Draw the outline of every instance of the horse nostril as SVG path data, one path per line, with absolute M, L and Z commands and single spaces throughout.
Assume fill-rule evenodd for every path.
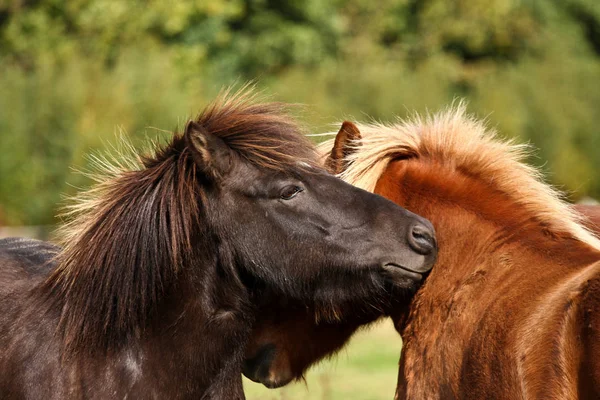
M 420 254 L 424 255 L 428 255 L 432 253 L 436 249 L 436 245 L 435 234 L 432 228 L 426 226 L 420 223 L 416 223 L 411 227 L 409 232 L 408 239 L 409 244 L 413 250 Z

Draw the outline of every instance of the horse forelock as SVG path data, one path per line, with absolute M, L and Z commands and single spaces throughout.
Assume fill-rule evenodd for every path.
M 347 156 L 347 169 L 339 175 L 345 181 L 366 190 L 373 191 L 377 182 L 391 161 L 403 158 L 414 158 L 456 171 L 483 182 L 492 189 L 500 192 L 525 209 L 555 232 L 567 233 L 579 240 L 600 250 L 600 240 L 582 224 L 583 217 L 564 200 L 559 192 L 544 182 L 540 171 L 524 162 L 530 151 L 529 146 L 498 138 L 495 131 L 487 127 L 485 122 L 468 115 L 464 104 L 460 103 L 442 112 L 424 117 L 416 115 L 408 120 L 400 120 L 394 124 L 388 125 L 379 123 L 357 124 L 362 136 L 357 143 L 350 144 L 356 149 Z M 330 140 L 320 145 L 321 153 L 332 148 L 334 142 Z
M 203 192 L 201 178 L 182 134 L 176 132 L 169 143 L 152 147 L 151 155 L 142 155 L 125 143 L 125 152 L 103 156 L 91 156 L 94 172 L 86 174 L 96 182 L 91 189 L 74 197 L 63 213 L 66 222 L 57 235 L 64 248 L 56 257 L 57 267 L 43 284 L 47 296 L 59 309 L 61 320 L 59 326 L 67 347 L 75 349 L 108 349 L 139 333 L 158 306 L 161 298 L 170 283 L 187 265 L 198 261 L 191 258 L 198 253 L 192 240 L 203 229 L 202 212 Z M 196 119 L 207 131 L 218 136 L 244 160 L 258 167 L 271 170 L 302 169 L 306 166 L 319 167 L 314 148 L 282 105 L 277 103 L 259 104 L 250 90 L 232 94 L 224 93 Z
M 248 162 L 260 168 L 279 170 L 295 169 L 304 165 L 314 168 L 321 168 L 315 147 L 306 136 L 304 130 L 291 115 L 291 105 L 277 102 L 261 102 L 261 97 L 245 87 L 234 93 L 227 91 L 222 92 L 214 103 L 209 106 L 196 118 L 196 122 L 209 132 L 219 137 L 235 152 Z

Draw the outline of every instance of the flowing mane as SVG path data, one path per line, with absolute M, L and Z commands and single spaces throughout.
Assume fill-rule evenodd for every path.
M 484 182 L 529 211 L 552 230 L 566 233 L 600 250 L 600 240 L 581 224 L 582 217 L 565 202 L 559 192 L 544 182 L 540 171 L 524 162 L 529 149 L 527 145 L 499 139 L 494 130 L 488 128 L 485 123 L 466 114 L 465 105 L 461 104 L 434 115 L 416 116 L 408 120 L 401 120 L 391 125 L 379 123 L 357 124 L 362 137 L 355 145 L 357 151 L 351 152 L 347 160 L 348 168 L 340 175 L 343 180 L 366 190 L 373 191 L 379 178 L 390 162 L 399 158 L 418 158 L 455 170 Z M 334 140 L 329 140 L 320 145 L 321 152 L 331 150 Z
M 67 222 L 59 232 L 59 238 L 65 247 L 56 257 L 57 266 L 42 285 L 46 298 L 60 316 L 59 328 L 67 348 L 109 349 L 142 332 L 158 306 L 162 295 L 186 266 L 197 264 L 198 249 L 192 248 L 192 238 L 205 234 L 202 225 L 203 180 L 182 133 L 175 132 L 167 145 L 154 145 L 149 155 L 141 155 L 129 145 L 127 154 L 91 157 L 96 170 L 90 175 L 96 183 L 91 189 L 75 197 L 64 213 Z M 314 148 L 282 103 L 260 103 L 251 90 L 243 89 L 236 93 L 225 92 L 195 119 L 196 123 L 219 138 L 241 158 L 258 167 L 274 170 L 297 169 L 300 160 L 304 165 L 317 166 L 318 160 Z

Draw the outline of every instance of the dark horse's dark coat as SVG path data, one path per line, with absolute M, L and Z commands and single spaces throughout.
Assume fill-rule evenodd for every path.
M 410 283 L 410 278 L 396 271 L 395 266 L 405 264 L 429 269 L 436 252 L 424 256 L 421 248 L 402 244 L 406 235 L 429 228 L 428 222 L 380 197 L 352 187 L 319 169 L 313 148 L 278 104 L 259 104 L 246 94 L 219 99 L 166 145 L 147 157 L 136 155 L 130 163 L 116 159 L 117 168 L 97 157 L 104 171 L 91 177 L 99 182 L 70 208 L 61 248 L 42 242 L 20 239 L 0 240 L 0 399 L 242 399 L 241 370 L 244 348 L 255 318 L 255 305 L 265 297 L 305 302 L 327 314 L 341 303 L 367 308 L 365 300 L 384 296 L 386 285 Z

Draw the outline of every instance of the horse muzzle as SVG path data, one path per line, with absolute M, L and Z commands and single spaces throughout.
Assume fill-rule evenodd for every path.
M 255 382 L 260 383 L 267 387 L 272 389 L 284 386 L 293 380 L 294 377 L 288 362 L 277 357 L 276 345 L 272 344 L 267 344 L 260 348 L 258 352 L 252 357 L 245 360 L 243 364 L 242 372 L 247 378 Z

